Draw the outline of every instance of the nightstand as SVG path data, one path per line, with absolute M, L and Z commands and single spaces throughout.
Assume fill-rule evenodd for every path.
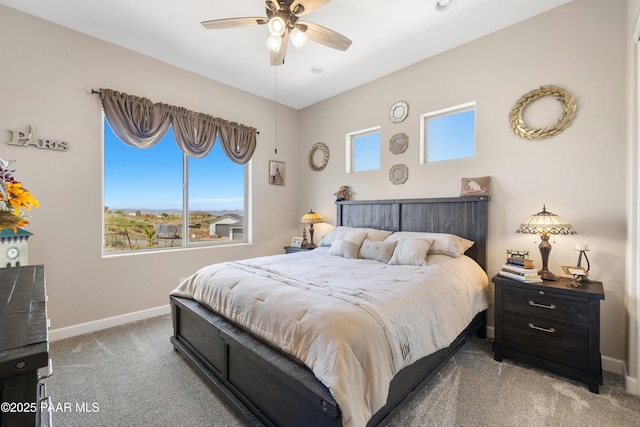
M 286 255 L 287 254 L 299 252 L 302 252 L 310 250 L 315 249 L 315 247 L 303 247 L 305 248 L 300 247 L 286 246 L 284 247 Z
M 561 278 L 557 281 L 547 281 L 540 283 L 524 283 L 496 275 L 492 280 L 495 285 L 495 340 L 493 344 L 494 359 L 501 362 L 503 357 L 511 358 L 586 382 L 591 392 L 599 393 L 599 385 L 602 385 L 602 373 L 600 347 L 600 300 L 604 300 L 604 290 L 601 282 L 586 283 L 577 288 L 569 287 L 570 279 Z

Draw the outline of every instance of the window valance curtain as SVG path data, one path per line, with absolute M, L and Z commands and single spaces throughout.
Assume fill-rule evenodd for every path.
M 141 148 L 147 148 L 153 146 L 163 138 L 170 126 L 172 126 L 175 139 L 178 145 L 185 154 L 197 158 L 206 156 L 214 146 L 217 134 L 219 136 L 223 150 L 230 160 L 238 164 L 247 163 L 255 152 L 257 129 L 201 113 L 194 112 L 184 108 L 161 103 L 154 103 L 146 98 L 142 98 L 108 89 L 100 88 L 100 96 L 106 117 L 114 132 L 125 144 Z

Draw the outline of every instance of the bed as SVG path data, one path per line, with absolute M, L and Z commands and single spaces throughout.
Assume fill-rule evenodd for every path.
M 463 323 L 455 317 L 450 321 L 418 321 L 400 322 L 406 307 L 423 298 L 397 297 L 396 307 L 385 307 L 382 313 L 373 315 L 369 307 L 378 304 L 380 294 L 390 295 L 388 283 L 403 287 L 405 275 L 433 271 L 442 281 L 461 274 L 462 282 L 470 280 L 466 268 L 480 270 L 485 287 L 488 281 L 483 271 L 486 265 L 488 197 L 474 197 L 336 202 L 336 231 L 345 230 L 340 239 L 323 239 L 324 247 L 305 253 L 273 256 L 207 266 L 182 283 L 170 296 L 174 331 L 171 341 L 174 347 L 239 413 L 249 425 L 307 426 L 344 426 L 384 425 L 419 391 L 448 359 L 474 334 L 485 336 L 487 299 L 473 308 L 416 310 L 422 312 L 469 312 Z M 347 241 L 356 235 L 362 237 L 357 244 L 361 251 L 367 244 L 380 248 L 383 242 L 395 239 L 398 248 L 415 244 L 414 233 L 441 233 L 474 242 L 463 255 L 455 258 L 437 254 L 424 258 L 433 264 L 426 268 L 410 265 L 389 265 L 374 259 L 356 260 L 344 253 Z M 360 320 L 381 325 L 380 331 L 364 334 L 368 339 L 359 341 L 354 333 L 335 333 L 355 339 L 354 350 L 317 335 L 310 325 L 329 323 L 345 331 Z M 438 329 L 434 335 L 444 337 L 431 343 L 421 339 L 422 329 L 434 329 L 432 323 L 443 323 L 446 333 Z M 296 301 L 276 317 L 270 305 L 284 300 L 284 295 Z M 261 317 L 251 317 L 234 306 L 236 300 L 256 307 Z M 350 280 L 349 275 L 361 278 L 360 265 L 373 270 L 369 280 Z M 221 284 L 214 291 L 202 284 L 212 276 Z M 385 342 L 384 350 L 369 350 L 369 342 Z M 428 286 L 405 285 L 413 291 L 428 292 Z M 291 347 L 291 341 L 304 344 L 301 351 Z M 456 295 L 468 292 L 465 287 L 449 292 Z M 293 324 L 288 330 L 284 318 L 293 318 Z M 381 239 L 376 237 L 379 230 L 389 230 Z M 353 311 L 333 312 L 343 306 Z M 272 337 L 273 329 L 278 329 L 278 337 Z M 483 299 L 470 292 L 471 299 Z M 429 240 L 432 249 L 439 243 Z M 355 378 L 339 379 L 348 374 Z M 309 307 L 301 307 L 309 299 Z M 398 249 L 392 253 L 397 260 Z

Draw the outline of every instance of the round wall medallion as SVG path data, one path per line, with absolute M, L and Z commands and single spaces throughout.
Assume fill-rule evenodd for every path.
M 402 153 L 407 150 L 408 144 L 408 136 L 403 133 L 399 133 L 392 136 L 389 142 L 389 150 L 394 154 L 398 154 Z
M 402 164 L 393 165 L 389 171 L 389 180 L 395 185 L 402 184 L 407 181 L 408 177 L 408 169 L 406 165 Z
M 315 171 L 321 171 L 327 166 L 329 159 L 330 154 L 328 146 L 322 142 L 318 142 L 313 145 L 309 153 L 308 158 L 308 162 L 311 169 Z M 322 154 L 322 158 L 320 162 L 316 162 L 315 156 L 317 151 L 320 151 Z
M 576 103 L 574 97 L 567 91 L 559 87 L 551 85 L 547 85 L 531 91 L 520 98 L 510 112 L 510 120 L 513 131 L 520 137 L 531 140 L 537 140 L 551 137 L 561 132 L 569 126 L 575 118 L 576 110 Z M 524 109 L 532 102 L 546 96 L 553 96 L 562 104 L 562 117 L 553 124 L 545 128 L 539 129 L 533 129 L 527 126 L 522 117 Z
M 400 101 L 392 105 L 389 112 L 389 119 L 394 123 L 398 123 L 404 121 L 408 115 L 408 106 L 406 102 Z

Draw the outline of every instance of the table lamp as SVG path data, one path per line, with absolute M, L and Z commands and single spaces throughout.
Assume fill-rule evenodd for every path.
M 325 223 L 324 219 L 318 214 L 311 210 L 301 218 L 300 223 L 305 224 L 309 224 L 310 243 L 305 246 L 304 238 L 303 242 L 303 247 L 313 248 L 316 246 L 313 240 L 314 231 L 313 226 L 316 223 Z
M 542 280 L 553 281 L 557 280 L 557 276 L 548 270 L 548 262 L 549 254 L 552 248 L 549 239 L 549 234 L 561 234 L 565 235 L 577 233 L 569 223 L 563 218 L 546 210 L 546 206 L 543 205 L 543 210 L 531 216 L 522 223 L 516 231 L 517 233 L 532 234 L 539 234 L 541 238 L 541 242 L 539 246 L 543 264 L 542 269 L 538 272 Z

